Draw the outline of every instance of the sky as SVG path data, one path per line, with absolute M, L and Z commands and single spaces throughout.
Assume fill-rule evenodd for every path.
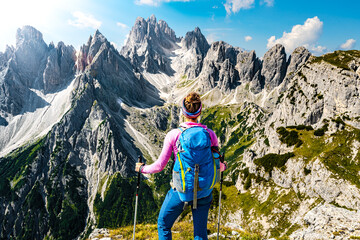
M 67 45 L 72 45 L 77 49 L 88 41 L 89 36 L 94 34 L 97 29 L 111 42 L 119 49 L 123 46 L 132 27 L 138 15 L 146 19 L 154 14 L 158 20 L 164 20 L 175 32 L 178 37 L 185 36 L 186 32 L 191 31 L 199 27 L 209 43 L 221 40 L 245 50 L 255 50 L 258 57 L 262 57 L 268 49 L 278 43 L 283 44 L 288 55 L 298 46 L 306 46 L 315 56 L 341 49 L 343 50 L 360 49 L 360 1 L 355 0 L 223 0 L 100 0 L 1 0 L 0 27 L 0 53 L 5 50 L 6 45 L 15 45 L 17 29 L 25 25 L 30 25 L 41 31 L 46 43 L 63 41 Z

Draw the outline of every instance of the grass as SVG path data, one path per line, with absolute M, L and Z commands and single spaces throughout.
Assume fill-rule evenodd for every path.
M 172 235 L 173 239 L 186 240 L 193 239 L 193 226 L 192 222 L 182 221 L 184 222 L 176 222 L 172 229 Z M 157 230 L 157 224 L 136 224 L 136 230 L 135 239 L 143 239 L 154 240 L 158 239 Z M 133 225 L 115 229 L 111 229 L 109 232 L 112 239 L 132 239 L 133 231 Z M 240 236 L 232 239 L 253 240 L 261 240 L 260 236 L 256 234 L 250 234 L 252 233 L 238 231 Z M 220 239 L 228 239 L 232 234 L 232 229 L 222 226 L 220 230 L 220 234 L 225 235 L 225 238 L 220 235 Z M 211 234 L 217 232 L 217 225 L 214 223 L 208 223 L 208 231 Z
M 45 142 L 45 137 L 29 145 L 24 146 L 11 153 L 5 157 L 0 159 L 0 197 L 2 196 L 9 200 L 13 200 L 17 199 L 16 191 L 20 189 L 25 185 L 27 181 L 25 177 L 31 172 L 31 165 L 35 160 L 40 152 L 41 152 Z
M 223 186 L 223 196 L 222 205 L 225 211 L 228 213 L 234 212 L 241 209 L 243 218 L 239 219 L 243 227 L 256 233 L 259 235 L 262 226 L 258 225 L 258 220 L 266 216 L 273 226 L 270 230 L 272 237 L 279 237 L 283 235 L 289 235 L 301 226 L 294 226 L 288 221 L 287 216 L 290 216 L 291 212 L 296 211 L 300 205 L 300 200 L 296 194 L 292 189 L 288 190 L 277 190 L 271 181 L 268 182 L 264 180 L 261 188 L 254 191 L 247 191 L 243 193 L 238 192 L 235 186 Z M 265 201 L 258 201 L 259 191 L 261 191 L 270 188 L 270 192 L 269 195 Z M 285 204 L 289 207 L 287 211 L 279 211 L 276 209 L 281 209 Z M 218 209 L 214 209 L 215 212 Z
M 264 114 L 251 106 L 241 111 L 240 110 L 239 106 L 229 106 L 223 107 L 217 106 L 205 109 L 202 114 L 203 116 L 201 122 L 206 125 L 215 132 L 218 137 L 222 151 L 226 151 L 226 160 L 229 164 L 231 170 L 236 168 L 241 158 L 242 153 L 256 141 L 255 135 L 260 130 L 256 130 L 264 117 Z M 247 120 L 250 114 L 255 114 L 256 118 L 256 123 L 253 125 L 248 125 Z
M 177 84 L 177 88 L 181 88 L 186 87 L 190 85 L 196 81 L 196 79 L 190 80 L 188 80 L 186 75 L 183 75 L 180 79 L 179 83 Z
M 329 147 L 325 144 L 325 142 L 326 138 L 324 136 L 318 137 L 314 136 L 314 131 L 301 131 L 301 135 L 299 136 L 300 138 L 303 142 L 302 146 L 300 148 L 296 148 L 295 147 L 294 152 L 296 156 L 302 156 L 306 163 L 307 162 L 308 162 L 316 157 L 317 157 Z
M 350 61 L 356 58 L 360 58 L 360 51 L 356 50 L 342 51 L 339 50 L 332 53 L 329 53 L 318 57 L 314 57 L 313 61 L 311 62 L 318 63 L 324 61 L 333 65 L 339 68 L 350 70 L 349 66 L 347 65 L 351 62 Z
M 343 179 L 345 179 L 360 188 L 360 179 L 357 177 L 360 170 L 360 152 L 356 153 L 356 155 L 352 156 L 352 148 L 354 141 L 360 141 L 360 130 L 349 126 L 346 126 L 342 131 L 338 131 L 330 136 L 323 135 L 319 136 L 315 136 L 314 131 L 301 131 L 300 139 L 305 143 L 299 148 L 294 149 L 295 156 L 302 156 L 306 163 L 317 158 L 321 160 L 329 170 Z M 332 142 L 328 142 L 328 138 L 332 138 Z
M 286 128 L 282 127 L 278 127 L 276 132 L 281 136 L 279 138 L 281 142 L 287 144 L 288 147 L 292 146 L 299 147 L 303 144 L 302 140 L 299 139 L 298 132 L 294 130 L 290 131 L 287 131 Z

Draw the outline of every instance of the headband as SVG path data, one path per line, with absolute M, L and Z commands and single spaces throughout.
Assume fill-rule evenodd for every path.
M 182 103 L 182 112 L 185 117 L 193 119 L 197 118 L 201 113 L 202 107 L 202 103 L 200 103 L 200 107 L 199 108 L 196 112 L 192 113 L 189 112 L 186 108 L 185 103 L 186 99 L 185 97 Z

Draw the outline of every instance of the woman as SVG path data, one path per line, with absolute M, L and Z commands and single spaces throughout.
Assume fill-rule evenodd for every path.
M 174 223 L 183 210 L 185 203 L 181 201 L 178 194 L 175 189 L 171 188 L 168 192 L 161 208 L 158 219 L 158 232 L 159 240 L 165 240 L 172 239 L 171 229 Z M 157 161 L 150 165 L 145 165 L 142 163 L 137 163 L 136 167 L 136 171 L 140 171 L 142 173 L 156 173 L 162 171 L 168 162 L 173 152 L 174 152 L 175 157 L 178 151 L 176 144 L 181 134 L 181 129 L 173 129 L 166 135 L 162 151 Z M 216 134 L 205 126 L 197 122 L 198 118 L 201 114 L 202 106 L 199 94 L 192 92 L 183 100 L 182 107 L 182 113 L 187 120 L 179 126 L 185 128 L 196 126 L 204 127 L 209 133 L 212 147 L 218 147 L 218 140 Z M 194 233 L 194 239 L 207 239 L 207 222 L 208 214 L 212 198 L 212 193 L 208 196 L 197 200 L 197 208 L 192 210 L 193 215 Z M 220 166 L 221 171 L 226 170 L 226 161 L 225 164 L 221 163 Z M 192 201 L 188 204 L 192 205 Z

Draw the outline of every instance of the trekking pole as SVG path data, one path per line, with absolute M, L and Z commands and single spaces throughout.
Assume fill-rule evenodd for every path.
M 136 191 L 135 209 L 134 220 L 133 236 L 133 240 L 135 240 L 135 236 L 136 222 L 137 213 L 138 199 L 138 195 L 140 184 L 140 180 L 141 174 L 139 169 L 138 175 Z M 138 162 L 141 163 L 142 163 L 142 157 L 140 156 L 138 156 Z
M 220 223 L 221 204 L 222 190 L 223 177 L 223 173 L 221 170 L 220 177 L 220 185 L 219 200 L 218 217 L 218 223 L 217 236 L 217 240 L 219 240 Z M 225 151 L 222 156 L 223 157 L 220 157 L 221 162 L 223 163 L 224 161 L 225 155 Z

